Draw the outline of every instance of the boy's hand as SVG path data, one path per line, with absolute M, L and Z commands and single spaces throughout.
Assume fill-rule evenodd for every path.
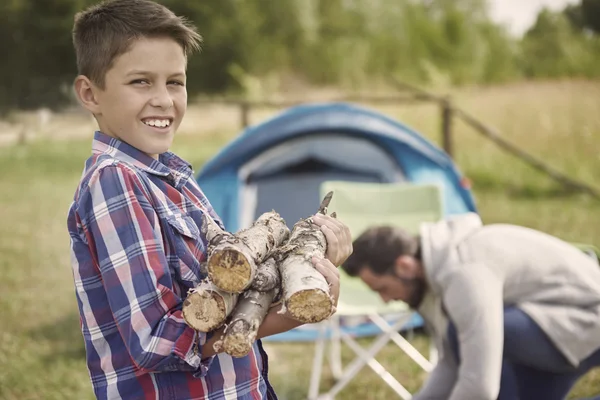
M 327 242 L 326 258 L 336 266 L 340 266 L 353 252 L 351 235 L 349 228 L 344 224 L 338 220 L 330 216 L 319 213 L 313 216 L 313 220 L 316 225 L 320 226 L 321 230 L 324 234 Z
M 326 259 L 320 259 L 316 257 L 312 257 L 312 262 L 315 267 L 324 277 L 328 283 L 330 288 L 330 294 L 333 300 L 334 312 L 337 306 L 340 290 L 340 282 L 339 278 L 340 276 L 339 272 L 337 268 L 330 260 Z

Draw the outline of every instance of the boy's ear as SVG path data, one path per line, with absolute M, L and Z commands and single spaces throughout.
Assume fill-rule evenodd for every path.
M 95 115 L 100 113 L 100 107 L 96 97 L 96 93 L 98 89 L 90 80 L 87 76 L 83 75 L 78 75 L 74 82 L 74 87 L 75 93 L 80 103 L 89 111 Z

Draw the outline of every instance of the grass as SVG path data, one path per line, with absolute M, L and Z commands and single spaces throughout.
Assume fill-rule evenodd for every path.
M 0 366 L 0 399 L 12 400 L 45 399 L 77 400 L 92 398 L 81 335 L 70 267 L 69 243 L 65 224 L 67 211 L 85 159 L 89 153 L 89 138 L 58 141 L 35 141 L 24 146 L 0 148 L 0 271 Z M 461 90 L 453 94 L 454 101 L 476 116 L 500 129 L 508 139 L 578 179 L 594 184 L 600 165 L 597 145 L 600 141 L 600 84 L 571 82 Z M 457 160 L 463 171 L 472 179 L 479 209 L 485 222 L 509 222 L 540 229 L 568 240 L 600 244 L 600 202 L 585 195 L 569 193 L 547 178 L 494 147 L 462 124 L 455 123 Z M 314 348 L 312 344 L 266 343 L 271 359 L 271 380 L 282 399 L 304 399 L 307 392 Z M 233 130 L 222 133 L 180 136 L 173 149 L 198 168 L 234 135 Z M 381 109 L 401 119 L 436 142 L 439 123 L 438 111 L 430 106 Z M 391 344 L 380 353 L 378 360 L 414 392 L 425 376 Z M 356 380 L 339 395 L 344 399 L 377 399 L 392 398 L 392 391 L 366 367 Z M 572 394 L 573 398 L 600 394 L 600 371 L 595 371 L 579 382 Z M 334 383 L 325 369 L 322 389 L 329 387 Z M 426 348 L 427 342 L 418 335 L 413 341 L 418 348 Z M 344 361 L 352 358 L 349 350 L 344 348 Z M 368 339 L 360 342 L 366 347 Z

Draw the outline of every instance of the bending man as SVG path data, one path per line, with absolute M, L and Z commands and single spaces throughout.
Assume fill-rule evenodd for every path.
M 412 237 L 400 228 L 377 227 L 367 230 L 353 244 L 354 251 L 342 267 L 351 276 L 358 276 L 385 301 L 399 300 L 407 303 L 421 314 L 440 350 L 440 360 L 415 399 L 488 400 L 545 400 L 564 399 L 578 379 L 595 366 L 600 366 L 600 267 L 595 260 L 569 244 L 544 233 L 513 225 L 483 225 L 477 214 L 467 214 L 436 223 L 422 224 L 419 237 Z

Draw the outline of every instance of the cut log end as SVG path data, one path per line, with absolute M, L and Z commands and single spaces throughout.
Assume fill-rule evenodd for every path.
M 333 310 L 333 303 L 329 294 L 319 289 L 309 289 L 305 290 L 299 291 L 291 295 L 285 302 L 287 310 L 294 318 L 303 323 L 315 323 L 320 322 L 328 318 L 331 314 Z
M 246 356 L 250 351 L 255 339 L 255 334 L 251 333 L 253 331 L 247 321 L 243 320 L 237 320 L 227 327 L 227 333 L 225 336 L 223 343 L 223 348 L 226 353 L 237 358 Z
M 240 252 L 233 249 L 227 249 L 213 254 L 209 259 L 207 269 L 213 283 L 222 290 L 232 293 L 240 293 L 250 285 L 252 278 L 253 268 L 246 256 Z
M 210 291 L 199 291 L 191 294 L 186 298 L 182 312 L 184 319 L 189 326 L 200 332 L 209 332 L 217 328 L 226 320 L 227 314 L 225 302 L 221 296 L 214 292 Z

